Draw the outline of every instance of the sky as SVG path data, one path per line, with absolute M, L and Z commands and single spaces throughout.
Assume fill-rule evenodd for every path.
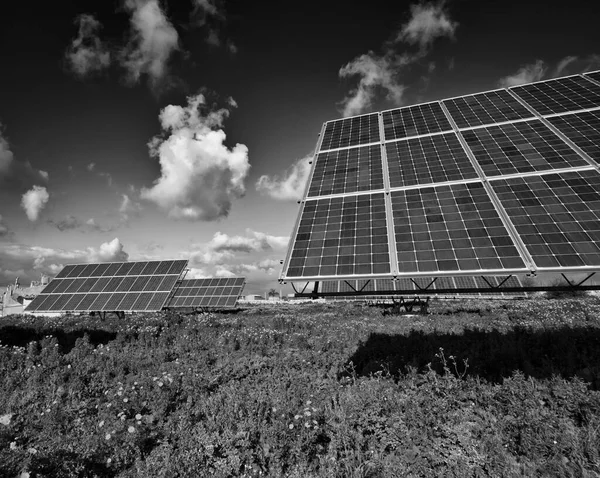
M 189 259 L 189 277 L 246 276 L 246 293 L 259 293 L 275 288 L 298 211 L 317 138 L 324 121 L 600 68 L 599 4 L 585 0 L 565 2 L 455 0 L 423 2 L 373 0 L 356 6 L 346 1 L 262 2 L 207 0 L 124 0 L 44 2 L 38 0 L 2 5 L 0 28 L 0 287 L 19 278 L 24 285 L 44 274 L 54 276 L 65 264 L 130 260 Z

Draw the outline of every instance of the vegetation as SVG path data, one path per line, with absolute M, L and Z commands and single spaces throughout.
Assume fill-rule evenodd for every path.
M 0 476 L 63 477 L 188 477 L 192 476 L 251 477 L 528 476 L 600 476 L 600 301 L 589 298 L 559 300 L 433 302 L 430 316 L 390 316 L 376 308 L 351 304 L 263 305 L 228 314 L 183 315 L 170 313 L 102 320 L 97 317 L 32 318 L 27 316 L 2 319 L 0 332 Z

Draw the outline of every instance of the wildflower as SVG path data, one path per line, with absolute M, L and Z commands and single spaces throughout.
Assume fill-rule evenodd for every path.
M 35 448 L 31 447 L 29 448 L 28 448 L 27 452 L 30 454 L 36 454 L 37 452 L 37 450 Z
M 139 420 L 138 421 L 142 419 L 142 415 L 138 413 L 139 414 L 136 414 L 135 418 L 137 419 L 135 420 Z
M 133 426 L 129 426 L 128 428 L 128 432 L 130 433 L 134 433 L 135 432 L 135 428 Z
M 11 419 L 13 415 L 9 413 L 1 416 L 0 417 L 0 424 L 6 426 L 10 425 Z
M 109 433 L 108 432 L 105 436 L 105 440 L 110 440 L 111 438 L 111 434 Z
M 102 421 L 99 422 L 99 427 L 101 428 L 104 424 L 105 423 L 103 419 Z
M 158 384 L 159 387 L 162 387 L 164 385 L 162 381 L 159 381 Z
M 296 420 L 300 419 L 301 417 L 301 415 L 295 415 L 294 418 Z
M 307 410 L 304 412 L 304 415 L 308 417 L 311 416 L 311 412 Z
M 289 424 L 289 429 L 293 429 L 294 428 L 294 424 L 292 423 Z
M 123 402 L 127 403 L 128 402 L 128 398 L 124 398 L 123 401 Z
M 112 461 L 112 459 L 110 458 L 107 459 L 107 464 L 110 464 Z
M 11 450 L 15 450 L 17 449 L 17 445 L 15 441 L 14 441 L 10 443 L 10 448 Z

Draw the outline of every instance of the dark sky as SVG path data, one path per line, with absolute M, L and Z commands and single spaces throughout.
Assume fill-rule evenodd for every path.
M 0 122 L 2 126 L 0 155 L 11 153 L 11 166 L 0 170 L 0 286 L 17 276 L 30 280 L 42 272 L 53 273 L 66 263 L 95 260 L 189 257 L 196 275 L 239 274 L 250 276 L 249 293 L 277 286 L 279 266 L 298 211 L 295 197 L 288 190 L 291 183 L 276 183 L 291 173 L 303 174 L 296 162 L 313 151 L 322 122 L 340 117 L 344 100 L 357 86 L 361 76 L 339 77 L 340 68 L 363 55 L 391 60 L 408 53 L 417 60 L 391 70 L 395 87 L 403 87 L 401 98 L 392 99 L 380 85 L 371 89 L 372 103 L 358 112 L 372 111 L 497 88 L 500 81 L 524 69 L 536 79 L 600 68 L 599 2 L 573 0 L 568 2 L 459 0 L 427 3 L 371 0 L 362 4 L 331 0 L 292 2 L 118 0 L 114 1 L 10 2 L 0 8 Z M 204 97 L 203 115 L 220 107 L 230 109 L 230 116 L 207 128 L 205 119 L 183 130 L 196 139 L 211 129 L 225 132 L 226 140 L 211 139 L 223 149 L 213 155 L 209 147 L 198 151 L 180 145 L 152 158 L 147 143 L 158 134 L 165 145 L 182 133 L 161 125 L 158 114 L 170 104 L 183 110 L 189 97 Z M 144 66 L 137 81 L 128 81 L 122 57 L 140 45 L 143 31 L 132 26 L 137 12 L 150 26 L 153 20 L 140 14 L 149 3 L 159 4 L 168 32 L 175 32 L 177 46 L 163 59 L 164 73 L 155 77 Z M 99 24 L 93 33 L 110 57 L 109 64 L 83 75 L 76 74 L 66 55 L 78 35 L 79 15 L 87 15 Z M 453 32 L 440 33 L 425 47 L 394 39 L 428 4 L 454 25 Z M 35 218 L 27 217 L 22 195 L 35 186 L 43 187 L 49 197 L 37 204 Z M 167 163 L 179 167 L 180 174 L 157 183 Z M 194 150 L 188 175 L 180 156 Z M 255 187 L 264 174 L 272 189 Z M 234 161 L 232 151 L 238 143 L 247 147 L 247 155 L 240 149 Z M 227 106 L 231 96 L 238 108 Z

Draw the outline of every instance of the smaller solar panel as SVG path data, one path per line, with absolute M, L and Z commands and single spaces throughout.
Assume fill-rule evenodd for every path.
M 513 87 L 510 89 L 537 111 L 540 115 L 546 115 L 571 111 L 576 111 L 600 106 L 600 86 L 580 76 L 573 76 Z
M 385 143 L 390 183 L 391 188 L 406 186 L 478 178 L 477 173 L 472 165 L 470 160 L 460 143 L 455 133 L 437 135 Z
M 589 165 L 586 161 L 553 132 L 539 120 L 493 126 L 471 130 L 463 131 L 462 134 L 472 152 L 486 175 L 493 176 L 540 171 Z
M 308 195 L 310 197 L 334 194 L 383 189 L 383 170 L 381 158 L 381 149 L 379 145 L 339 150 L 321 153 L 316 156 L 315 168 Z
M 328 122 L 325 127 L 321 144 L 320 151 L 372 143 L 380 141 L 378 115 L 376 114 L 365 115 Z
M 439 103 L 434 102 L 382 112 L 385 139 L 386 141 L 439 132 L 452 130 L 452 127 Z
M 239 277 L 237 278 L 208 278 L 202 279 L 184 280 L 180 282 L 167 306 L 174 308 L 179 307 L 216 308 L 223 308 L 234 307 L 245 285 L 245 278 Z
M 443 102 L 458 127 L 463 128 L 471 127 L 504 122 L 521 119 L 530 118 L 534 115 L 517 100 L 507 90 L 499 90 L 483 93 L 445 100 Z
M 548 121 L 578 146 L 594 160 L 600 163 L 600 110 L 594 110 L 594 111 L 571 114 L 548 118 Z

